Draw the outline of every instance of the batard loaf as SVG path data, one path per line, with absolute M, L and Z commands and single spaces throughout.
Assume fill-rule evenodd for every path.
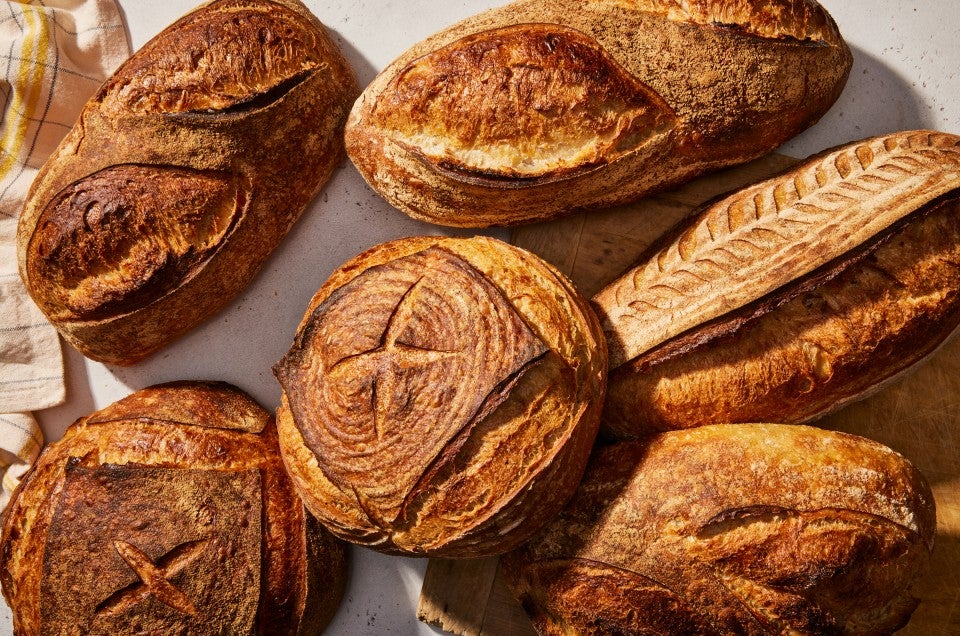
M 910 594 L 911 585 L 926 569 L 935 534 L 935 509 L 928 483 L 906 459 L 886 447 L 863 438 L 804 426 L 731 424 L 662 433 L 647 442 L 623 442 L 598 450 L 575 497 L 559 516 L 523 548 L 502 558 L 508 581 L 541 634 L 668 634 L 675 636 L 806 634 L 887 635 L 905 625 L 918 603 Z
M 346 130 L 347 153 L 373 189 L 410 216 L 444 225 L 474 227 L 512 224 L 549 218 L 576 210 L 621 204 L 718 168 L 743 162 L 769 152 L 819 119 L 839 96 L 853 60 L 831 16 L 814 0 L 709 0 L 693 3 L 665 0 L 521 0 L 465 20 L 413 46 L 379 74 L 354 105 Z
M 813 420 L 888 383 L 930 355 L 957 329 L 960 311 L 960 138 L 947 134 L 915 130 L 861 141 L 811 158 L 797 168 L 705 205 L 649 251 L 639 264 L 593 298 L 607 333 L 612 368 L 606 417 L 609 431 L 620 437 L 639 435 L 650 428 L 669 429 L 700 423 L 771 421 L 796 423 Z
M 453 557 L 477 557 L 500 553 L 520 544 L 560 509 L 579 481 L 595 437 L 605 387 L 606 349 L 599 323 L 586 302 L 563 276 L 533 254 L 489 238 L 411 237 L 374 247 L 339 268 L 311 300 L 290 351 L 274 368 L 284 392 L 277 420 L 285 463 L 308 508 L 338 536 L 388 553 Z
M 69 342 L 90 358 L 122 365 L 136 362 L 209 317 L 245 287 L 343 158 L 342 130 L 350 106 L 359 91 L 351 69 L 318 20 L 297 0 L 216 0 L 188 14 L 156 36 L 122 65 L 85 107 L 76 124 L 40 171 L 29 193 L 18 225 L 18 267 L 32 298 Z
M 0 578 L 17 634 L 314 634 L 322 630 L 336 611 L 346 583 L 345 547 L 306 512 L 282 466 L 274 418 L 239 390 L 223 383 L 182 382 L 145 388 L 71 425 L 61 440 L 47 446 L 16 492 L 4 516 L 0 556 Z

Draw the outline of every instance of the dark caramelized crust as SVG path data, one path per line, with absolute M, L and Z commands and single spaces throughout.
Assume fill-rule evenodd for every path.
M 926 568 L 936 528 L 933 498 L 925 479 L 909 462 L 889 449 L 863 438 L 799 426 L 775 425 L 721 425 L 659 435 L 644 443 L 624 443 L 598 450 L 575 497 L 554 522 L 521 549 L 503 559 L 513 589 L 542 634 L 563 634 L 571 626 L 586 633 L 753 634 L 889 634 L 906 624 L 916 604 L 909 587 Z
M 306 16 L 270 2 L 254 4 L 240 0 L 216 2 L 212 10 L 199 13 L 168 27 L 165 37 L 152 40 L 116 72 L 103 89 L 105 110 L 122 109 L 141 115 L 156 114 L 228 112 L 252 103 L 261 103 L 263 95 L 278 99 L 308 74 L 327 65 L 325 46 L 318 43 L 316 28 Z M 168 40 L 176 40 L 177 46 L 171 47 Z
M 128 312 L 151 303 L 187 280 L 220 248 L 244 211 L 246 192 L 232 175 L 150 166 L 113 166 L 75 183 L 52 200 L 41 215 L 29 247 L 28 278 L 37 281 L 33 297 L 49 316 L 61 320 L 94 320 Z
M 462 258 L 439 248 L 430 249 L 365 271 L 322 303 L 310 316 L 308 328 L 299 334 L 294 347 L 278 368 L 277 373 L 307 446 L 315 453 L 321 470 L 341 489 L 353 489 L 370 517 L 394 523 L 423 473 L 453 440 L 464 435 L 503 403 L 526 372 L 547 351 L 497 289 Z M 357 457 L 358 445 L 366 452 Z
M 0 551 L 0 579 L 19 634 L 68 633 L 78 629 L 100 633 L 264 633 L 314 633 L 330 620 L 343 591 L 346 572 L 343 546 L 310 521 L 283 468 L 272 418 L 242 392 L 221 383 L 177 383 L 150 387 L 73 424 L 62 440 L 47 447 L 13 499 L 5 516 Z
M 927 357 L 952 335 L 960 322 L 960 211 L 956 196 L 960 150 L 957 137 L 942 134 L 902 133 L 858 143 L 817 157 L 789 173 L 725 197 L 682 224 L 633 269 L 593 298 L 604 318 L 614 361 L 605 419 L 615 436 L 642 436 L 650 427 L 664 430 L 713 423 L 769 421 L 807 422 L 871 393 Z
M 156 628 L 168 632 L 184 630 L 197 634 L 250 633 L 255 630 L 260 578 L 261 526 L 260 492 L 262 488 L 258 470 L 230 472 L 120 466 L 83 467 L 68 459 L 63 488 L 46 537 L 40 599 L 42 629 L 50 633 L 66 633 L 72 629 L 105 633 L 131 633 L 151 614 Z
M 394 205 L 414 217 L 446 225 L 474 227 L 513 224 L 557 216 L 573 210 L 615 205 L 682 182 L 705 172 L 760 156 L 815 122 L 838 97 L 853 59 L 829 15 L 816 3 L 809 0 L 668 2 L 617 0 L 519 0 L 458 23 L 415 45 L 391 64 L 367 88 L 353 107 L 345 132 L 348 154 L 370 185 Z
M 18 265 L 28 291 L 66 339 L 84 354 L 101 361 L 129 365 L 154 352 L 216 312 L 246 286 L 330 175 L 342 156 L 342 129 L 350 105 L 359 91 L 352 70 L 315 17 L 297 0 L 266 1 L 216 0 L 181 18 L 136 52 L 85 106 L 79 120 L 36 177 L 18 224 Z
M 389 552 L 473 556 L 501 552 L 523 540 L 572 492 L 593 439 L 605 381 L 602 368 L 605 348 L 597 336 L 595 319 L 566 280 L 534 256 L 491 239 L 421 238 L 403 239 L 374 248 L 339 269 L 313 299 L 290 351 L 274 370 L 285 392 L 278 418 L 286 463 L 309 508 L 339 536 Z

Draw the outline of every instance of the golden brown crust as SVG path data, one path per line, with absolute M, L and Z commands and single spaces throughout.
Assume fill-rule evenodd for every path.
M 605 419 L 612 433 L 622 438 L 640 435 L 651 427 L 663 430 L 712 423 L 762 421 L 807 422 L 870 393 L 927 357 L 955 331 L 960 321 L 960 220 L 956 191 L 960 183 L 960 137 L 917 131 L 867 140 L 818 156 L 794 170 L 721 199 L 690 217 L 634 268 L 594 297 L 615 359 Z
M 910 463 L 890 449 L 863 438 L 801 426 L 773 425 L 720 425 L 661 434 L 644 443 L 622 443 L 598 450 L 576 495 L 560 515 L 528 544 L 503 558 L 511 585 L 542 634 L 562 634 L 565 628 L 591 633 L 776 634 L 792 632 L 816 634 L 888 634 L 905 625 L 915 605 L 909 588 L 925 566 L 933 545 L 936 524 L 933 498 L 925 479 Z
M 330 620 L 341 595 L 346 574 L 342 547 L 331 536 L 307 538 L 316 533 L 284 470 L 271 417 L 238 389 L 219 383 L 177 383 L 148 388 L 73 424 L 60 441 L 48 446 L 15 495 L 4 517 L 0 572 L 4 595 L 12 608 L 17 634 L 61 633 L 77 627 L 127 633 L 137 624 L 150 631 L 190 630 L 194 633 L 254 633 L 268 625 L 274 633 L 294 633 Z
M 33 298 L 70 343 L 86 355 L 105 362 L 129 364 L 140 360 L 217 311 L 247 284 L 330 175 L 343 154 L 341 132 L 349 107 L 359 90 L 351 69 L 320 23 L 298 1 L 254 2 L 219 0 L 190 13 L 160 33 L 117 70 L 84 109 L 78 121 L 36 178 L 18 225 L 18 257 L 21 274 Z
M 532 255 L 489 238 L 418 237 L 391 242 L 364 253 L 337 270 L 311 301 L 292 348 L 274 370 L 285 392 L 277 418 L 284 460 L 308 507 L 339 536 L 389 552 L 474 557 L 506 550 L 533 532 L 568 497 L 579 476 L 594 435 L 605 382 L 605 348 L 587 304 L 560 274 Z
M 410 216 L 442 224 L 473 227 L 510 224 L 552 217 L 578 209 L 614 205 L 681 182 L 709 170 L 748 160 L 769 151 L 818 119 L 840 94 L 852 59 L 830 16 L 815 1 L 781 0 L 775 2 L 701 3 L 521 0 L 465 20 L 415 45 L 385 69 L 355 103 L 346 129 L 347 153 L 373 188 Z

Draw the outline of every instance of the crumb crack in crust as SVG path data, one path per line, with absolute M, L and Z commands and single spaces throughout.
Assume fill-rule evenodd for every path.
M 500 28 L 470 36 L 420 58 L 399 72 L 372 113 L 373 123 L 389 131 L 392 138 L 424 161 L 466 180 L 489 181 L 490 186 L 517 187 L 562 178 L 615 161 L 676 127 L 676 117 L 660 97 L 633 77 L 581 32 L 558 25 L 527 24 Z
M 444 249 L 433 248 L 365 271 L 314 310 L 307 330 L 298 339 L 296 367 L 291 359 L 282 364 L 281 382 L 289 398 L 292 412 L 326 476 L 343 488 L 350 486 L 364 497 L 366 509 L 376 508 L 375 516 L 391 524 L 400 516 L 402 505 L 423 472 L 457 435 L 498 406 L 507 396 L 503 385 L 510 386 L 532 361 L 547 351 L 494 286 L 467 262 Z

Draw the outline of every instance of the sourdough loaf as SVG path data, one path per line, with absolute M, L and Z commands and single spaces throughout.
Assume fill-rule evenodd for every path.
M 600 327 L 588 304 L 561 274 L 530 253 L 489 238 L 412 237 L 374 247 L 339 268 L 311 300 L 290 351 L 274 368 L 284 392 L 277 420 L 284 460 L 308 508 L 338 536 L 388 553 L 456 557 L 474 557 L 500 553 L 518 545 L 555 514 L 577 486 L 595 437 L 605 384 L 606 352 Z
M 638 436 L 650 427 L 667 429 L 707 423 L 766 421 L 808 422 L 882 387 L 930 355 L 955 332 L 960 319 L 960 136 L 913 130 L 865 140 L 815 156 L 790 171 L 707 204 L 651 248 L 637 265 L 594 297 L 593 302 L 601 316 L 610 348 L 611 372 L 606 422 L 617 436 Z
M 40 171 L 30 191 L 19 222 L 17 244 L 20 273 L 33 299 L 69 342 L 92 359 L 126 365 L 140 360 L 219 310 L 245 287 L 327 179 L 342 156 L 342 130 L 348 110 L 359 91 L 351 69 L 319 21 L 298 0 L 216 0 L 183 17 L 151 40 L 115 72 L 83 110 L 76 124 Z
M 859 437 L 800 425 L 710 425 L 698 429 L 663 433 L 646 442 L 622 442 L 596 451 L 579 490 L 563 512 L 529 543 L 502 559 L 509 583 L 541 634 L 660 634 L 702 636 L 725 634 L 889 634 L 905 625 L 917 604 L 909 589 L 926 567 L 936 531 L 934 501 L 925 479 L 906 459 L 884 446 Z
M 619 204 L 684 181 L 711 170 L 749 160 L 770 151 L 818 120 L 839 96 L 853 60 L 830 15 L 814 0 L 678 2 L 674 0 L 521 0 L 465 20 L 411 47 L 379 74 L 353 107 L 345 132 L 348 154 L 373 189 L 410 216 L 444 225 L 478 227 L 539 220 L 582 209 Z
M 13 615 L 16 634 L 258 634 L 313 634 L 323 629 L 335 613 L 346 584 L 345 547 L 307 514 L 282 466 L 274 419 L 240 390 L 221 383 L 183 382 L 146 388 L 71 425 L 61 440 L 48 446 L 17 490 L 4 516 L 0 556 L 0 582 Z

